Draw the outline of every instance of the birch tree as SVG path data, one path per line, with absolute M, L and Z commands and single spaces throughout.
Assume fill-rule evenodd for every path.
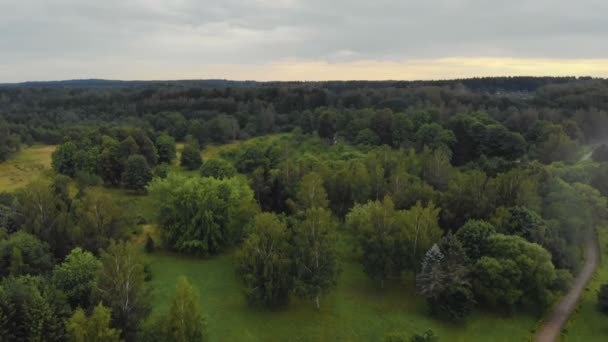
M 253 305 L 258 304 L 266 306 L 278 306 L 286 304 L 291 290 L 291 279 L 289 253 L 289 245 L 287 239 L 287 226 L 275 214 L 263 213 L 256 216 L 253 232 L 245 242 L 238 256 L 239 272 L 245 285 L 245 293 L 249 303 Z
M 306 211 L 304 220 L 295 225 L 293 232 L 293 260 L 295 264 L 295 288 L 296 294 L 313 299 L 318 311 L 320 308 L 320 295 L 335 285 L 339 271 L 337 259 L 335 228 L 336 230 L 336 223 L 327 209 L 315 208 Z
M 176 288 L 176 292 L 171 304 L 169 311 L 164 320 L 163 329 L 164 340 L 168 342 L 201 342 L 206 340 L 205 328 L 205 324 L 200 304 L 200 298 L 196 290 L 188 281 L 186 277 L 181 277 L 178 281 Z
M 112 310 L 113 325 L 122 330 L 124 339 L 129 341 L 134 339 L 138 326 L 149 313 L 149 292 L 145 282 L 143 257 L 136 247 L 130 243 L 123 241 L 119 242 L 111 242 L 107 250 L 101 252 L 100 259 L 103 264 L 98 276 L 98 295 L 102 302 Z

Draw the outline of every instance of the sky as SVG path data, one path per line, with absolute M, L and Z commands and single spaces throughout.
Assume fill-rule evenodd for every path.
M 608 12 L 608 1 L 598 0 L 244 0 L 0 0 L 0 82 L 96 78 L 134 80 L 186 79 L 285 80 L 382 80 L 443 79 L 482 76 L 533 75 L 563 75 L 608 77 L 608 28 L 605 17 Z

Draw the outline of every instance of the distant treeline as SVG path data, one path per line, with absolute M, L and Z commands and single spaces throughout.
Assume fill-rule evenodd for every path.
M 10 134 L 18 134 L 24 143 L 59 143 L 65 140 L 66 130 L 79 126 L 126 125 L 166 131 L 179 140 L 189 134 L 195 136 L 206 130 L 217 134 L 205 134 L 201 142 L 221 142 L 234 136 L 238 139 L 275 132 L 285 132 L 302 125 L 302 118 L 320 108 L 334 108 L 338 113 L 365 108 L 389 109 L 396 113 L 410 113 L 422 109 L 430 111 L 441 124 L 456 114 L 483 111 L 511 130 L 523 134 L 541 120 L 556 123 L 575 122 L 573 129 L 582 131 L 581 139 L 588 141 L 603 137 L 608 126 L 608 81 L 599 79 L 513 77 L 509 78 L 484 78 L 447 81 L 405 81 L 293 82 L 272 82 L 264 83 L 215 80 L 201 81 L 166 81 L 160 82 L 87 80 L 48 82 L 36 82 L 0 86 L 0 125 L 8 128 Z

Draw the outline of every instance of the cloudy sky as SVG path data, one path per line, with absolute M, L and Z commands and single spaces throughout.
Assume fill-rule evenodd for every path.
M 608 77 L 608 26 L 606 20 L 608 1 L 600 0 L 249 0 L 0 0 L 0 82 L 86 78 L 131 79 L 191 79 L 212 78 L 276 80 L 377 79 L 430 79 L 496 75 L 587 75 Z

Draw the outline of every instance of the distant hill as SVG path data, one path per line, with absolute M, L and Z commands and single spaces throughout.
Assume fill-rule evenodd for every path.
M 193 85 L 205 87 L 221 87 L 241 85 L 254 84 L 259 83 L 254 81 L 236 81 L 215 79 L 205 80 L 153 80 L 149 81 L 135 80 L 117 80 L 95 79 L 76 79 L 74 80 L 42 81 L 31 81 L 16 83 L 0 83 L 0 87 L 133 87 L 150 85 L 169 84 L 176 84 Z
M 589 77 L 536 77 L 519 76 L 515 77 L 486 77 L 445 80 L 426 80 L 404 81 L 395 80 L 377 81 L 278 81 L 265 82 L 251 81 L 243 81 L 216 79 L 198 80 L 153 80 L 149 81 L 135 80 L 78 79 L 72 80 L 44 81 L 31 81 L 19 83 L 0 83 L 0 87 L 10 88 L 21 87 L 39 88 L 48 87 L 76 87 L 80 88 L 93 87 L 101 88 L 128 87 L 137 87 L 153 85 L 202 87 L 207 88 L 214 88 L 248 86 L 266 86 L 271 87 L 295 85 L 314 85 L 333 89 L 356 88 L 384 88 L 388 87 L 403 88 L 426 86 L 448 86 L 460 84 L 473 91 L 486 92 L 532 92 L 548 84 L 560 84 L 581 81 L 587 81 L 593 79 Z

